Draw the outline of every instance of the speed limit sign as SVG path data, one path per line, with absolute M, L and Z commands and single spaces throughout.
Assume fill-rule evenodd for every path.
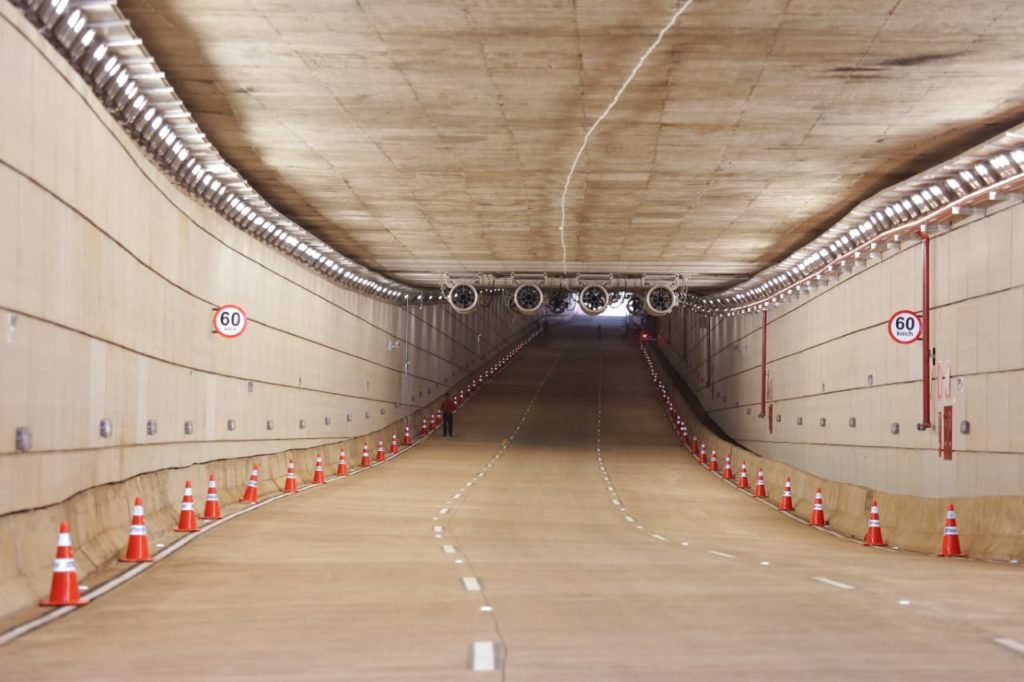
M 236 338 L 242 334 L 245 330 L 247 325 L 247 317 L 245 312 L 239 306 L 233 305 L 225 305 L 216 309 L 213 320 L 214 332 L 226 338 Z
M 888 332 L 891 338 L 898 343 L 903 344 L 910 344 L 920 339 L 922 332 L 922 325 L 918 316 L 915 312 L 908 310 L 900 310 L 893 314 L 890 319 L 888 325 Z

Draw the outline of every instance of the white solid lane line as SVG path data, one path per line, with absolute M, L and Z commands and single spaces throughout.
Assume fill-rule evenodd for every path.
M 855 586 L 844 583 L 838 581 L 832 580 L 826 577 L 813 577 L 812 579 L 818 582 L 835 587 L 840 589 L 844 589 L 849 590 L 855 589 Z
M 1011 650 L 1019 654 L 1024 655 L 1024 644 L 1014 639 L 999 637 L 1001 638 L 994 638 L 993 642 L 1001 646 Z
M 471 664 L 472 671 L 477 672 L 487 672 L 496 670 L 497 659 L 495 642 L 491 641 L 474 641 L 472 645 Z

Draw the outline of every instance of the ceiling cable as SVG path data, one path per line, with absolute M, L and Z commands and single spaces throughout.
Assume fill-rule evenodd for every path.
M 567 274 L 567 248 L 565 238 L 566 206 L 567 193 L 579 162 L 593 132 L 609 114 L 633 80 L 648 58 L 658 46 L 667 32 L 672 28 L 680 16 L 689 8 L 694 0 L 687 0 L 673 15 L 666 25 L 662 28 L 654 41 L 641 57 L 608 106 L 588 130 L 574 159 L 566 178 L 561 196 L 560 205 L 561 216 L 559 230 L 562 252 L 562 266 L 563 274 Z

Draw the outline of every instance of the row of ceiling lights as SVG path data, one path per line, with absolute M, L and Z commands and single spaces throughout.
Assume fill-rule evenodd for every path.
M 736 287 L 722 295 L 690 299 L 691 306 L 707 315 L 734 315 L 760 311 L 782 304 L 785 300 L 838 280 L 841 274 L 880 259 L 883 249 L 895 249 L 923 234 L 930 235 L 948 231 L 955 216 L 967 216 L 984 210 L 970 208 L 975 204 L 996 199 L 1024 181 L 1024 150 L 1013 146 L 1013 140 L 1021 135 L 1011 131 L 1003 137 L 1011 142 L 990 142 L 981 146 L 990 150 L 982 160 L 973 151 L 944 166 L 941 173 L 926 172 L 924 186 L 912 180 L 902 185 L 918 185 L 916 192 L 906 188 L 899 199 L 880 201 L 881 195 L 866 203 L 878 205 L 851 228 L 848 224 L 857 211 L 810 245 L 752 282 Z
M 48 39 L 60 49 L 112 113 L 166 173 L 236 226 L 289 254 L 332 279 L 368 293 L 391 299 L 421 297 L 422 290 L 399 284 L 349 260 L 277 212 L 226 162 L 209 142 L 166 82 L 164 73 L 156 70 L 155 60 L 147 55 L 129 56 L 119 53 L 127 48 L 141 50 L 142 41 L 130 32 L 129 24 L 116 9 L 116 0 L 13 0 Z M 117 30 L 125 31 L 125 38 L 113 35 Z

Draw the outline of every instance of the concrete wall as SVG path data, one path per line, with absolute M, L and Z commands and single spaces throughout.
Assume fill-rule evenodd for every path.
M 0 4 L 0 311 L 0 519 L 53 506 L 96 487 L 172 469 L 302 449 L 396 429 L 407 417 L 417 427 L 421 408 L 435 405 L 443 392 L 531 330 L 533 323 L 515 315 L 498 300 L 472 315 L 456 316 L 447 305 L 402 307 L 363 296 L 336 285 L 286 255 L 250 237 L 185 195 L 151 165 L 63 60 L 8 3 Z M 6 518 L 1 535 L 0 583 L 39 561 L 24 528 Z M 240 339 L 228 340 L 211 333 L 212 307 L 229 302 L 243 306 L 251 321 Z M 91 522 L 93 536 L 124 522 L 127 498 Z M 16 428 L 30 427 L 34 442 L 29 453 L 15 450 Z M 44 532 L 42 566 L 51 558 L 55 524 Z M 182 482 L 174 480 L 162 503 L 173 504 Z M 100 420 L 110 419 L 114 434 L 101 438 Z M 147 421 L 156 420 L 157 434 L 147 435 Z
M 760 413 L 761 314 L 715 320 L 711 324 L 711 382 L 708 386 L 707 320 L 680 310 L 661 323 L 661 346 L 715 422 L 734 439 L 752 451 L 820 477 L 891 493 L 933 498 L 1024 495 L 1024 303 L 1024 205 L 1008 202 L 990 206 L 987 215 L 960 222 L 954 231 L 932 238 L 932 343 L 938 361 L 950 361 L 955 450 L 951 461 L 939 459 L 937 429 L 916 430 L 922 420 L 921 345 L 900 346 L 888 338 L 887 320 L 898 309 L 921 310 L 922 245 L 887 252 L 881 262 L 847 275 L 839 282 L 768 312 L 767 343 L 769 398 L 776 419 L 771 433 Z M 969 421 L 969 434 L 960 434 L 960 423 Z M 939 404 L 932 400 L 932 422 Z

